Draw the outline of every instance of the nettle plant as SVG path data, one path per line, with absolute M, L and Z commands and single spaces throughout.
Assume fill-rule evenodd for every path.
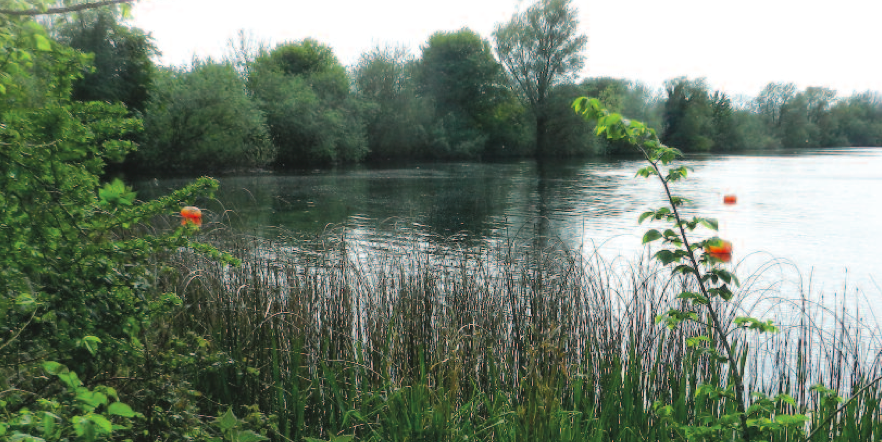
M 685 218 L 681 209 L 688 199 L 671 194 L 671 184 L 686 178 L 690 168 L 684 166 L 673 166 L 672 162 L 683 154 L 679 150 L 662 144 L 655 131 L 639 121 L 629 119 L 605 109 L 598 99 L 583 97 L 573 103 L 574 110 L 587 120 L 596 122 L 596 133 L 627 144 L 638 150 L 649 164 L 637 171 L 637 175 L 646 178 L 655 176 L 664 188 L 668 206 L 640 214 L 639 221 L 651 220 L 669 223 L 668 229 L 649 229 L 643 237 L 643 244 L 661 240 L 665 246 L 653 255 L 661 264 L 673 266 L 673 273 L 693 278 L 698 291 L 684 291 L 677 296 L 682 302 L 680 308 L 672 308 L 655 319 L 673 330 L 685 322 L 698 323 L 707 333 L 688 339 L 687 344 L 693 354 L 704 356 L 727 367 L 729 381 L 722 385 L 699 384 L 694 393 L 696 403 L 719 404 L 699 409 L 685 422 L 674 422 L 673 406 L 656 402 L 653 407 L 660 419 L 669 422 L 676 433 L 687 440 L 767 440 L 772 432 L 783 431 L 801 436 L 808 418 L 803 415 L 781 413 L 785 405 L 796 406 L 795 401 L 784 393 L 772 398 L 758 392 L 747 393 L 742 365 L 738 360 L 744 355 L 732 333 L 732 326 L 761 333 L 773 333 L 777 331 L 772 322 L 750 317 L 736 317 L 732 323 L 724 322 L 722 313 L 726 304 L 734 298 L 731 286 L 739 286 L 738 278 L 721 264 L 727 257 L 701 251 L 718 249 L 725 241 L 715 236 L 699 241 L 691 239 L 689 234 L 701 226 L 716 232 L 719 224 L 715 219 L 699 217 Z

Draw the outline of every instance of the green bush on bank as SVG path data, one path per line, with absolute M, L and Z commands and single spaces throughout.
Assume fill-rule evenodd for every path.
M 147 104 L 144 119 L 145 128 L 139 148 L 132 161 L 161 173 L 201 172 L 225 170 L 231 168 L 256 168 L 271 163 L 276 158 L 276 150 L 271 141 L 264 114 L 246 92 L 245 83 L 231 64 L 208 61 L 194 61 L 194 66 L 188 71 L 171 69 L 160 71 L 155 82 L 154 91 Z
M 194 440 L 216 440 L 236 432 L 255 441 L 265 439 L 231 416 L 215 425 L 210 412 L 220 417 L 224 412 L 205 406 L 187 376 L 224 358 L 208 351 L 207 340 L 193 332 L 176 335 L 155 328 L 156 320 L 179 311 L 180 299 L 174 294 L 159 292 L 156 278 L 167 268 L 156 258 L 184 246 L 221 260 L 224 256 L 214 248 L 189 241 L 194 226 L 156 231 L 149 227 L 151 219 L 177 211 L 181 204 L 209 194 L 218 184 L 208 177 L 158 200 L 141 202 L 120 182 L 102 185 L 99 178 L 108 162 L 120 162 L 135 146 L 128 138 L 142 127 L 122 104 L 71 101 L 72 84 L 86 68 L 89 57 L 49 39 L 44 29 L 30 17 L 0 14 L 0 50 L 5 61 L 0 67 L 0 281 L 0 441 Z M 265 418 L 254 410 L 238 408 L 234 411 L 267 428 Z

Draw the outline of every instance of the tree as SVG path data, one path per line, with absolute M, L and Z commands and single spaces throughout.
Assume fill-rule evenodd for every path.
M 791 83 L 784 84 L 771 82 L 767 85 L 756 99 L 758 112 L 763 116 L 769 127 L 773 128 L 777 128 L 780 123 L 782 108 L 786 105 L 788 101 L 794 98 L 797 90 L 795 84 Z
M 356 95 L 365 105 L 363 116 L 366 126 L 367 139 L 371 159 L 410 158 L 423 154 L 426 150 L 427 142 L 427 129 L 432 123 L 434 115 L 430 100 L 418 95 L 416 82 L 414 76 L 416 62 L 406 49 L 401 47 L 377 47 L 362 55 L 353 70 L 353 77 Z
M 868 91 L 863 93 L 857 93 L 844 100 L 838 101 L 831 109 L 831 114 L 836 122 L 836 128 L 834 132 L 833 139 L 838 147 L 843 145 L 867 147 L 872 146 L 882 146 L 882 97 L 881 93 Z
M 66 6 L 52 8 L 48 7 L 47 2 L 38 1 L 29 3 L 38 5 L 35 9 L 0 9 L 0 15 L 4 15 L 12 17 L 27 17 L 51 15 L 68 13 L 94 9 L 106 6 L 122 5 L 124 7 L 130 7 L 128 6 L 136 0 L 104 0 L 106 1 L 91 2 L 68 5 L 66 1 Z M 23 2 L 18 3 L 27 4 Z
M 568 79 L 582 68 L 584 63 L 583 51 L 587 43 L 587 37 L 578 33 L 577 10 L 571 6 L 571 0 L 540 0 L 525 11 L 514 15 L 508 23 L 497 26 L 493 34 L 495 39 L 497 55 L 529 106 L 535 119 L 537 155 L 544 156 L 547 149 L 548 95 L 551 87 Z
M 198 250 L 221 256 L 215 248 L 188 240 L 195 227 L 178 226 L 175 230 L 153 229 L 149 221 L 217 188 L 217 182 L 207 178 L 163 198 L 146 202 L 135 201 L 135 194 L 120 181 L 100 185 L 106 163 L 119 160 L 136 146 L 126 136 L 140 129 L 140 123 L 123 105 L 103 102 L 79 102 L 71 99 L 72 83 L 80 77 L 89 60 L 84 54 L 49 39 L 44 29 L 27 15 L 0 15 L 0 118 L 0 263 L 0 389 L 0 440 L 109 440 L 206 439 L 220 435 L 199 419 L 213 411 L 192 405 L 173 407 L 175 403 L 186 404 L 196 393 L 178 368 L 192 363 L 193 345 L 184 357 L 175 349 L 189 344 L 165 329 L 158 340 L 158 320 L 179 314 L 180 297 L 161 293 L 155 284 L 166 267 L 155 258 L 182 250 Z M 48 6 L 48 1 L 28 1 L 41 10 Z M 257 434 L 243 434 L 250 440 L 266 440 Z
M 257 58 L 269 52 L 269 45 L 266 41 L 258 40 L 254 33 L 240 29 L 235 36 L 227 39 L 227 46 L 224 57 L 225 61 L 233 65 L 238 73 L 244 78 L 248 77 L 252 65 Z
M 479 126 L 492 112 L 496 105 L 504 99 L 503 92 L 507 87 L 503 69 L 493 56 L 489 43 L 469 28 L 453 32 L 437 32 L 430 37 L 426 45 L 422 47 L 422 55 L 419 65 L 419 74 L 420 90 L 433 98 L 439 111 L 443 113 L 460 112 Z
M 667 98 L 664 109 L 664 121 L 662 141 L 666 144 L 685 150 L 708 151 L 714 146 L 713 134 L 714 130 L 713 112 L 708 88 L 704 79 L 690 80 L 684 77 L 680 77 L 665 82 L 665 87 Z
M 158 52 L 149 36 L 139 29 L 126 27 L 118 23 L 116 15 L 110 10 L 102 9 L 78 13 L 77 19 L 59 25 L 60 41 L 74 48 L 93 55 L 92 66 L 74 85 L 72 99 L 80 101 L 98 101 L 121 102 L 131 109 L 143 111 L 147 101 L 155 67 L 150 58 Z
M 264 115 L 246 92 L 244 81 L 230 63 L 219 63 L 208 60 L 195 62 L 191 71 L 168 70 L 157 77 L 154 93 L 147 105 L 144 136 L 141 149 L 136 154 L 133 162 L 138 168 L 156 171 L 197 171 L 202 172 L 225 169 L 234 165 L 240 167 L 253 167 L 265 165 L 274 159 L 274 150 L 269 138 Z
M 361 161 L 368 152 L 364 123 L 361 118 L 362 105 L 350 95 L 348 75 L 329 47 L 310 38 L 303 41 L 283 44 L 257 58 L 249 70 L 248 89 L 266 116 L 271 138 L 277 150 L 275 165 L 279 167 L 301 167 L 306 165 Z

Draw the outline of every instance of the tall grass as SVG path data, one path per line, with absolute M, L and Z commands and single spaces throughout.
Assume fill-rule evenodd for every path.
M 696 325 L 671 330 L 654 322 L 657 315 L 669 309 L 687 281 L 648 261 L 604 261 L 599 255 L 570 250 L 554 240 L 515 236 L 493 243 L 463 245 L 461 236 L 444 241 L 413 241 L 412 232 L 402 229 L 400 236 L 410 239 L 381 247 L 362 242 L 342 227 L 312 239 L 267 240 L 238 235 L 222 228 L 205 233 L 205 238 L 243 260 L 240 267 L 223 266 L 184 250 L 172 258 L 178 271 L 161 283 L 185 299 L 185 309 L 163 325 L 172 330 L 195 330 L 210 338 L 210 348 L 220 356 L 213 369 L 195 374 L 195 385 L 208 394 L 205 401 L 242 407 L 255 404 L 278 418 L 278 440 L 328 439 L 333 435 L 355 435 L 358 440 L 613 441 L 682 440 L 674 422 L 688 422 L 705 412 L 720 415 L 734 408 L 731 402 L 704 403 L 694 399 L 697 384 L 727 384 L 727 367 L 687 349 L 687 338 L 713 332 Z M 763 340 L 732 329 L 752 391 L 792 394 L 796 403 L 783 412 L 807 413 L 816 427 L 838 404 L 808 387 L 819 382 L 845 398 L 881 374 L 876 331 L 844 308 L 829 311 L 802 293 L 770 318 L 782 325 L 781 332 Z M 882 389 L 872 386 L 833 419 L 812 440 L 882 440 L 879 404 Z M 724 311 L 728 322 L 761 300 L 780 295 L 747 279 L 735 308 Z M 655 403 L 672 405 L 670 418 L 654 410 Z M 799 440 L 797 434 L 779 433 L 772 440 Z

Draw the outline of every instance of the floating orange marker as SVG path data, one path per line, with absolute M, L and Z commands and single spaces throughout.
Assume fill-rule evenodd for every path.
M 714 258 L 723 262 L 726 263 L 730 262 L 732 257 L 731 253 L 714 253 L 708 252 L 708 256 L 709 255 Z
M 193 223 L 197 226 L 201 227 L 202 223 L 202 219 L 201 210 L 194 206 L 187 206 L 182 209 L 180 213 L 182 217 L 181 224 L 185 225 L 189 222 Z
M 734 195 L 724 195 L 723 199 L 723 203 L 729 205 L 733 205 L 737 203 L 737 197 Z
M 717 241 L 713 241 L 706 246 L 706 250 L 708 253 L 723 254 L 731 254 L 732 250 L 732 246 L 731 242 L 720 239 L 715 240 Z
M 711 256 L 723 262 L 731 262 L 732 243 L 728 241 L 720 239 L 716 239 L 705 246 L 705 251 Z

